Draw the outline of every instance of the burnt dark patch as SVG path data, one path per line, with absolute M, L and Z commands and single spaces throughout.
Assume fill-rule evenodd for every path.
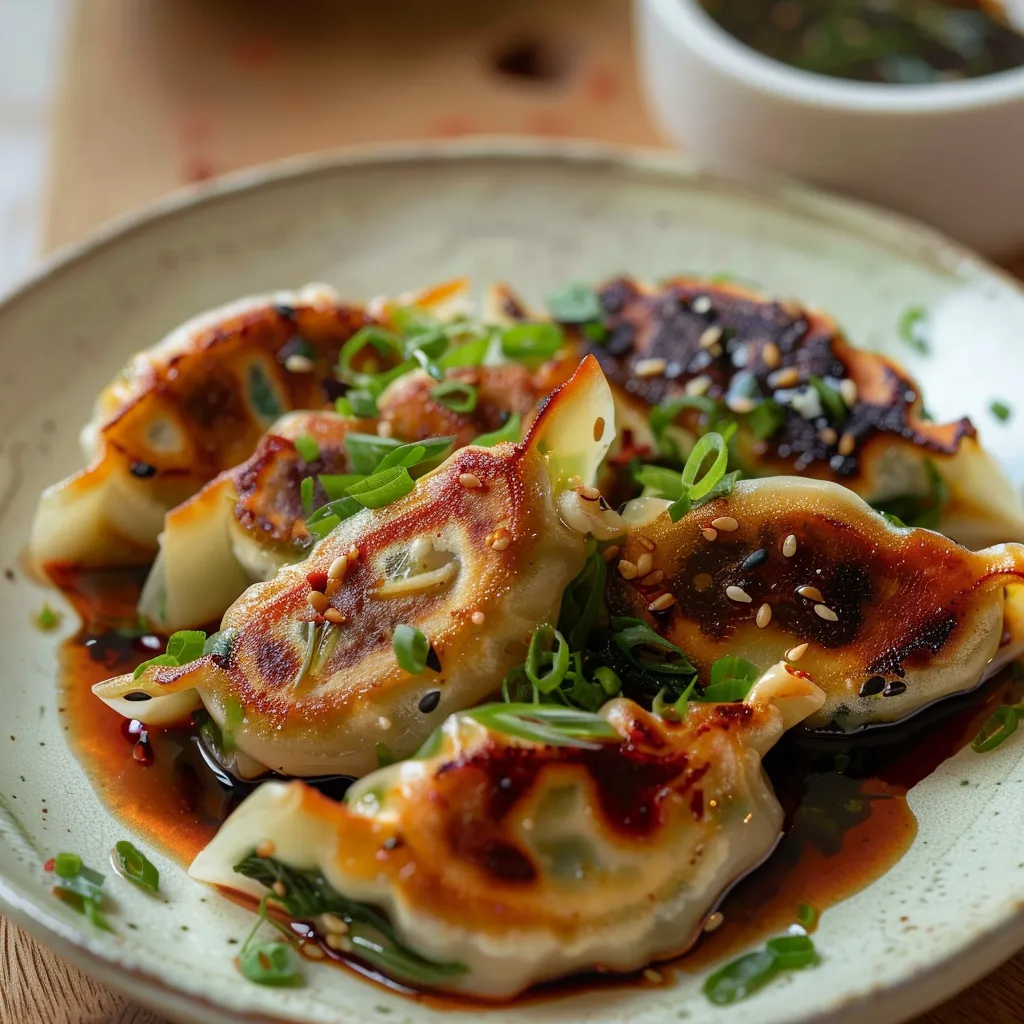
M 499 74 L 519 81 L 540 84 L 551 84 L 563 79 L 568 72 L 571 64 L 569 51 L 558 43 L 539 37 L 525 37 L 511 40 L 498 49 L 492 57 L 492 66 Z
M 937 655 L 956 629 L 959 620 L 955 613 L 949 613 L 936 618 L 914 631 L 911 637 L 889 649 L 868 668 L 870 672 L 903 677 L 905 673 L 904 664 L 916 652 L 933 656 Z M 887 690 L 894 684 L 890 682 L 886 688 Z

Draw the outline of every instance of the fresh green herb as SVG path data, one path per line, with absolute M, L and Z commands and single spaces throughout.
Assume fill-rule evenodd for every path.
M 545 303 L 552 317 L 561 323 L 580 324 L 601 320 L 603 311 L 599 297 L 589 285 L 579 282 L 571 282 L 545 296 Z
M 341 522 L 361 511 L 364 506 L 354 498 L 347 496 L 343 498 L 329 502 L 316 511 L 306 522 L 307 529 L 319 540 L 326 536 Z
M 673 470 L 660 466 L 637 462 L 633 468 L 633 476 L 636 482 L 643 487 L 641 497 L 650 497 L 675 501 L 681 498 L 683 493 L 682 479 L 678 469 Z
M 302 434 L 295 439 L 294 444 L 297 452 L 304 462 L 308 464 L 317 461 L 321 456 L 320 448 L 314 437 L 310 434 Z
M 803 969 L 820 962 L 812 941 L 807 935 L 787 935 L 767 941 L 764 949 L 749 953 L 732 961 L 710 975 L 705 981 L 703 990 L 708 999 L 716 1005 L 729 1005 L 754 993 L 783 971 Z
M 595 549 L 588 556 L 583 569 L 569 584 L 563 593 L 557 629 L 565 638 L 571 651 L 581 651 L 586 647 L 588 639 L 597 622 L 598 616 L 603 602 L 607 577 L 607 565 L 601 553 Z
M 996 748 L 1017 730 L 1020 718 L 1024 715 L 1024 704 L 998 707 L 986 721 L 977 735 L 972 742 L 972 749 L 977 753 L 986 753 Z
M 597 714 L 576 709 L 552 705 L 521 703 L 485 704 L 464 713 L 467 717 L 496 732 L 548 746 L 568 746 L 586 749 L 599 749 L 603 741 L 621 741 L 621 736 L 613 726 Z
M 758 403 L 755 407 L 746 417 L 745 421 L 755 438 L 762 441 L 771 438 L 784 426 L 788 415 L 787 410 L 774 399 L 766 398 Z
M 365 474 L 352 473 L 354 474 L 319 474 L 317 479 L 329 501 L 335 501 L 345 496 L 349 487 L 365 479 Z
M 600 666 L 594 670 L 593 675 L 594 680 L 602 689 L 607 696 L 613 697 L 620 693 L 622 688 L 622 684 L 618 675 L 610 668 L 606 666 Z
M 595 344 L 603 344 L 607 339 L 609 334 L 609 330 L 602 322 L 596 321 L 584 323 L 580 326 L 581 333 L 585 339 Z
M 380 416 L 375 396 L 369 391 L 364 389 L 350 389 L 345 396 L 335 400 L 336 411 L 342 414 L 352 415 L 362 418 L 372 419 Z M 340 403 L 345 403 L 344 408 Z
M 681 649 L 656 633 L 643 620 L 626 617 L 612 617 L 611 622 L 613 644 L 633 667 L 657 674 L 692 676 L 696 671 Z
M 377 509 L 391 504 L 413 491 L 415 484 L 405 466 L 396 466 L 371 475 L 348 488 L 348 494 L 366 508 Z
M 989 408 L 992 415 L 1001 422 L 1006 423 L 1011 419 L 1013 412 L 1012 407 L 1006 403 L 1000 400 L 993 400 L 990 404 Z
M 53 895 L 79 913 L 84 915 L 92 925 L 102 930 L 113 931 L 102 912 L 103 898 L 101 890 L 104 880 L 103 875 L 85 866 L 78 855 L 69 853 L 60 853 L 54 858 L 53 870 L 58 882 L 52 889 Z
M 405 354 L 400 338 L 392 332 L 370 324 L 360 329 L 343 345 L 339 354 L 338 375 L 343 382 L 359 387 L 364 387 L 374 381 L 378 373 L 357 370 L 353 364 L 357 356 L 372 348 L 375 354 L 371 358 L 376 369 L 377 355 L 387 360 L 401 360 Z
M 378 769 L 387 767 L 395 763 L 397 760 L 392 750 L 386 744 L 378 741 L 375 745 L 375 751 Z
M 370 905 L 351 900 L 338 894 L 319 872 L 293 869 L 271 858 L 262 858 L 252 854 L 234 867 L 235 871 L 270 888 L 279 880 L 285 887 L 285 897 L 274 897 L 294 919 L 310 919 L 329 912 L 339 915 L 349 926 L 349 935 L 355 954 L 372 966 L 399 980 L 428 986 L 441 984 L 447 980 L 466 973 L 465 965 L 452 962 L 435 962 L 422 957 L 401 943 L 385 915 Z
M 435 462 L 448 454 L 454 443 L 455 438 L 451 435 L 446 437 L 428 438 L 421 441 L 398 445 L 385 455 L 372 472 L 379 473 L 397 466 L 409 469 Z
M 451 349 L 438 360 L 438 366 L 444 370 L 469 366 L 481 366 L 487 357 L 492 341 L 489 333 L 484 336 L 455 347 Z
M 725 703 L 743 700 L 760 674 L 759 669 L 751 663 L 737 656 L 729 655 L 716 660 L 712 666 L 709 685 L 704 688 L 700 699 L 704 702 L 712 702 Z
M 237 628 L 232 627 L 213 633 L 208 637 L 204 643 L 202 652 L 204 656 L 212 654 L 225 662 L 229 661 L 234 642 L 238 634 Z
M 491 447 L 504 442 L 518 442 L 521 438 L 521 415 L 517 412 L 511 415 L 503 426 L 496 431 L 478 436 L 472 443 L 481 447 Z
M 57 628 L 61 622 L 61 616 L 48 603 L 44 603 L 41 609 L 35 617 L 35 621 L 38 628 L 44 631 L 51 631 Z
M 561 349 L 563 342 L 563 332 L 557 324 L 544 322 L 518 324 L 502 331 L 500 344 L 502 353 L 508 359 L 520 360 L 549 359 Z
M 535 629 L 529 647 L 524 669 L 527 679 L 543 694 L 550 693 L 558 687 L 564 678 L 569 668 L 569 647 L 563 635 L 549 624 L 545 623 Z
M 271 923 L 279 930 L 283 930 L 267 916 L 267 895 L 260 902 L 256 923 L 243 944 L 237 959 L 239 970 L 247 980 L 270 987 L 296 987 L 304 983 L 291 947 L 291 936 L 284 930 L 289 942 L 273 941 L 254 942 L 255 936 L 264 923 Z
M 471 384 L 455 380 L 448 380 L 432 389 L 430 397 L 455 413 L 466 414 L 473 412 L 477 405 L 478 395 L 477 388 Z
M 930 354 L 930 345 L 928 339 L 928 315 L 926 309 L 920 306 L 907 307 L 898 322 L 898 334 L 904 342 L 916 351 L 924 355 Z
M 300 483 L 300 501 L 303 514 L 308 517 L 313 511 L 314 492 L 315 482 L 313 476 L 304 476 Z
M 849 411 L 838 388 L 820 377 L 812 375 L 808 378 L 808 383 L 817 392 L 828 419 L 832 422 L 838 424 L 845 421 Z
M 129 841 L 121 840 L 114 845 L 114 855 L 122 876 L 140 888 L 156 894 L 159 890 L 159 871 L 145 855 Z
M 817 923 L 819 914 L 816 908 L 807 903 L 799 903 L 796 914 L 797 922 L 807 931 L 812 931 Z
M 727 430 L 725 435 L 713 432 L 706 433 L 699 439 L 688 457 L 682 472 L 682 494 L 668 509 L 671 520 L 677 523 L 690 509 L 694 503 L 706 498 L 726 474 L 729 456 L 728 440 L 735 428 Z M 713 455 L 713 460 L 709 468 L 700 476 L 706 460 Z
M 897 516 L 888 512 L 882 511 L 880 514 L 886 522 L 895 527 L 902 528 L 908 528 L 906 523 L 905 523 Z
M 374 473 L 385 456 L 395 449 L 403 446 L 402 442 L 393 438 L 387 438 L 374 434 L 351 432 L 346 435 L 344 441 L 347 457 L 354 473 L 367 475 Z
M 693 693 L 696 683 L 695 676 L 684 691 L 673 701 L 667 701 L 668 687 L 663 687 L 655 697 L 652 703 L 652 713 L 668 721 L 680 722 L 686 717 L 689 701 Z
M 395 626 L 393 633 L 393 647 L 399 666 L 405 671 L 414 675 L 420 674 L 426 669 L 430 648 L 429 642 L 423 633 L 417 628 L 407 624 L 402 623 Z
M 203 656 L 206 639 L 205 632 L 197 630 L 176 631 L 168 640 L 165 653 L 148 660 L 139 665 L 133 673 L 133 679 L 138 679 L 149 667 L 158 666 L 181 667 Z
M 250 367 L 248 378 L 250 398 L 253 406 L 260 417 L 268 422 L 281 416 L 284 411 L 272 384 L 261 366 L 254 362 Z
M 719 412 L 719 403 L 705 396 L 680 396 L 651 408 L 648 416 L 649 424 L 659 450 L 667 458 L 681 462 L 684 455 L 669 437 L 669 430 L 674 424 L 680 413 L 688 409 L 695 409 L 699 411 L 704 421 L 708 422 Z
M 737 482 L 742 476 L 742 472 L 738 469 L 724 475 L 706 495 L 700 504 L 707 504 L 714 500 L 731 496 Z

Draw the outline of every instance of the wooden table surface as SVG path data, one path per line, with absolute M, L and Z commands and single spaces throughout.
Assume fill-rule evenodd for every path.
M 54 128 L 45 234 L 48 247 L 80 239 L 101 222 L 183 184 L 272 159 L 351 143 L 485 133 L 572 136 L 641 145 L 662 144 L 645 113 L 635 82 L 627 0 L 447 0 L 443 5 L 429 0 L 288 0 L 78 0 L 69 31 L 64 73 Z M 0 1024 L 163 1024 L 162 1018 L 118 996 L 44 949 L 8 921 L 0 919 Z M 914 1024 L 1008 1024 L 1024 1020 L 1024 952 L 978 984 Z M 1024 259 L 1012 268 L 1024 277 Z

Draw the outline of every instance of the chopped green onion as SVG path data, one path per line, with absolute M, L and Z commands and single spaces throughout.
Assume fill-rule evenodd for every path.
M 362 387 L 375 374 L 358 371 L 352 365 L 354 360 L 364 349 L 371 347 L 380 355 L 390 359 L 402 359 L 404 352 L 400 340 L 394 333 L 373 325 L 369 325 L 360 329 L 343 345 L 339 354 L 338 375 L 342 381 Z
M 319 474 L 317 479 L 329 502 L 338 500 L 346 495 L 349 487 L 365 479 L 365 474 L 351 473 L 353 474 Z
M 683 487 L 680 473 L 678 469 L 668 469 L 664 467 L 643 463 L 638 463 L 633 470 L 633 477 L 643 488 L 641 497 L 651 497 L 677 501 L 683 496 Z
M 317 461 L 321 455 L 319 446 L 314 437 L 310 434 L 302 434 L 295 439 L 294 444 L 297 452 L 304 462 L 309 463 Z
M 425 670 L 430 649 L 429 642 L 425 636 L 418 628 L 403 623 L 395 626 L 393 633 L 393 647 L 399 666 L 408 673 L 415 675 L 421 674 Z
M 116 862 L 123 877 L 140 888 L 155 893 L 159 891 L 159 871 L 146 856 L 131 843 L 127 841 L 120 841 L 115 844 L 114 851 Z
M 35 617 L 35 621 L 38 628 L 44 631 L 51 631 L 55 629 L 60 625 L 61 617 L 48 603 L 45 603 Z
M 347 412 L 360 418 L 374 419 L 380 415 L 375 396 L 370 391 L 363 389 L 351 389 L 344 398 L 336 399 L 336 410 L 342 413 L 343 409 L 338 408 L 338 403 L 347 402 Z
M 817 922 L 819 914 L 815 907 L 807 903 L 800 903 L 797 909 L 796 915 L 797 921 L 805 930 L 809 931 L 813 929 Z
M 348 488 L 348 494 L 365 507 L 373 509 L 381 508 L 391 504 L 414 490 L 415 484 L 407 469 L 401 465 L 371 475 Z
M 652 704 L 652 713 L 668 721 L 679 722 L 686 717 L 689 701 L 696 685 L 696 677 L 694 677 L 686 688 L 675 701 L 670 702 L 665 699 L 668 691 L 668 687 L 663 687 L 654 698 Z
M 260 417 L 267 421 L 275 420 L 283 414 L 283 410 L 275 390 L 262 367 L 254 362 L 250 368 L 248 378 L 250 399 L 254 408 Z
M 227 662 L 230 658 L 234 642 L 237 637 L 238 632 L 237 628 L 232 627 L 213 633 L 208 637 L 204 643 L 202 652 L 204 656 L 211 654 Z
M 747 416 L 745 422 L 757 440 L 766 440 L 774 436 L 785 423 L 788 415 L 787 410 L 773 399 L 767 398 L 758 403 L 755 407 Z
M 361 511 L 364 506 L 353 497 L 348 496 L 329 502 L 316 511 L 306 520 L 306 525 L 311 534 L 320 539 L 328 535 L 339 523 Z
M 272 987 L 297 987 L 303 985 L 303 979 L 292 949 L 288 944 L 278 941 L 267 941 L 256 943 L 250 943 L 239 953 L 238 964 L 242 975 L 248 980 L 261 985 Z
M 580 328 L 584 338 L 595 344 L 601 344 L 606 341 L 609 334 L 608 328 L 602 323 L 598 321 L 590 321 L 592 322 L 583 323 Z
M 54 859 L 53 871 L 57 878 L 57 883 L 52 890 L 53 895 L 80 914 L 84 915 L 92 925 L 102 930 L 113 931 L 102 912 L 103 897 L 101 891 L 104 880 L 104 875 L 85 866 L 78 854 L 60 853 Z
M 571 282 L 545 296 L 545 303 L 552 317 L 562 323 L 580 324 L 602 319 L 603 311 L 599 297 L 592 288 L 582 282 Z
M 491 346 L 491 338 L 489 334 L 455 347 L 451 349 L 438 359 L 437 365 L 443 370 L 469 366 L 479 366 L 483 364 Z
M 386 455 L 395 449 L 403 446 L 403 442 L 393 438 L 387 438 L 374 434 L 353 432 L 346 435 L 344 441 L 349 463 L 355 473 L 367 475 L 375 472 Z
M 563 593 L 557 628 L 565 638 L 571 651 L 579 651 L 585 649 L 589 637 L 596 624 L 604 598 L 607 575 L 607 566 L 601 553 L 595 550 L 588 557 L 583 569 L 569 584 Z
M 725 703 L 744 700 L 761 671 L 753 664 L 735 655 L 728 655 L 716 660 L 712 666 L 709 685 L 704 688 L 700 699 L 704 702 Z
M 696 671 L 680 648 L 656 633 L 643 620 L 626 617 L 612 617 L 611 622 L 613 643 L 633 667 L 657 674 L 680 675 L 693 675 Z
M 396 758 L 392 750 L 387 745 L 379 741 L 375 745 L 375 752 L 378 768 L 388 767 L 396 762 Z
M 465 382 L 454 380 L 448 380 L 432 389 L 431 398 L 454 412 L 465 414 L 473 412 L 477 405 L 478 395 L 477 388 L 473 385 Z
M 81 859 L 77 854 L 71 853 L 58 853 L 54 859 L 54 872 L 60 877 L 66 879 L 76 877 L 82 871 L 83 863 Z
M 836 387 L 819 377 L 812 375 L 807 380 L 817 393 L 829 420 L 834 423 L 843 423 L 847 417 L 849 412 L 840 392 Z
M 708 999 L 716 1005 L 729 1005 L 754 993 L 784 970 L 802 969 L 819 962 L 812 940 L 806 935 L 789 935 L 769 940 L 764 949 L 749 953 L 730 962 L 710 975 L 705 981 L 703 990 Z
M 464 713 L 465 716 L 496 732 L 548 746 L 569 746 L 587 749 L 599 749 L 600 742 L 609 740 L 621 742 L 622 738 L 616 729 L 604 719 L 594 713 L 551 705 L 503 703 L 483 705 Z
M 308 517 L 313 512 L 314 490 L 315 484 L 313 476 L 304 476 L 300 483 L 300 501 L 303 514 Z
M 1000 400 L 993 400 L 990 404 L 989 408 L 992 415 L 999 421 L 1004 423 L 1009 421 L 1013 413 L 1011 406 Z
M 339 415 L 346 416 L 354 416 L 355 414 L 353 403 L 348 397 L 337 397 L 334 403 L 335 412 Z
M 610 668 L 606 666 L 602 666 L 595 669 L 593 673 L 594 681 L 598 683 L 602 689 L 609 697 L 613 697 L 620 693 L 622 688 L 621 678 Z
M 561 633 L 549 624 L 545 623 L 535 629 L 529 647 L 524 669 L 527 677 L 540 693 L 549 693 L 558 687 L 565 677 L 569 667 L 569 647 Z
M 521 438 L 521 415 L 517 412 L 511 415 L 503 426 L 496 431 L 478 436 L 472 443 L 482 447 L 491 447 L 504 442 L 518 442 Z
M 928 315 L 926 309 L 920 306 L 913 306 L 906 309 L 899 319 L 898 326 L 898 332 L 903 341 L 918 352 L 927 355 L 931 351 L 927 336 L 927 327 Z
M 724 435 L 714 432 L 707 433 L 699 438 L 688 458 L 682 472 L 682 494 L 668 509 L 671 520 L 676 523 L 689 511 L 693 503 L 708 497 L 726 474 L 729 456 L 728 440 L 735 429 L 734 424 L 731 430 L 727 429 Z M 700 476 L 704 463 L 713 455 L 713 460 L 709 468 Z
M 806 935 L 793 934 L 774 938 L 767 941 L 766 948 L 776 954 L 778 970 L 789 970 L 802 969 L 817 962 L 818 958 L 812 940 Z
M 505 329 L 501 335 L 501 351 L 506 358 L 516 360 L 547 359 L 552 357 L 561 349 L 564 339 L 563 331 L 557 324 L 544 322 L 518 324 Z
M 410 470 L 425 463 L 432 462 L 448 454 L 454 443 L 455 438 L 451 436 L 431 438 L 400 445 L 394 448 L 383 457 L 373 472 L 378 473 L 396 466 L 402 466 Z
M 986 721 L 977 735 L 971 743 L 972 749 L 977 753 L 985 753 L 994 749 L 1007 739 L 1017 730 L 1020 716 L 1024 712 L 1024 708 L 1017 706 L 1004 706 L 996 709 Z
M 134 670 L 133 679 L 137 679 L 151 666 L 181 667 L 203 656 L 203 649 L 206 642 L 206 632 L 195 630 L 177 631 L 169 638 L 165 653 L 143 662 Z

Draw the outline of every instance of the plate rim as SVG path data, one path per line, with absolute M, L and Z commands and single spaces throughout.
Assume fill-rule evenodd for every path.
M 179 187 L 157 199 L 106 222 L 82 239 L 59 246 L 0 294 L 0 318 L 6 317 L 19 302 L 105 249 L 183 214 L 235 197 L 361 167 L 482 162 L 536 163 L 606 167 L 611 173 L 648 174 L 668 180 L 724 186 L 779 203 L 786 211 L 852 232 L 894 252 L 968 279 L 996 279 L 1024 298 L 1024 282 L 966 246 L 909 217 L 864 201 L 840 196 L 793 181 L 713 173 L 675 151 L 578 140 L 558 140 L 527 136 L 475 136 L 462 139 L 364 144 L 291 157 L 225 174 L 211 181 Z M 998 923 L 977 935 L 965 948 L 913 972 L 894 984 L 877 986 L 836 1009 L 808 1012 L 794 1019 L 794 1024 L 857 1024 L 869 1009 L 876 1024 L 891 1024 L 931 1009 L 997 968 L 1024 945 L 1024 903 L 1019 903 Z M 221 1021 L 246 1022 L 252 1015 L 179 988 L 150 973 L 124 965 L 92 948 L 87 936 L 42 907 L 29 892 L 0 873 L 0 911 L 37 940 L 105 984 L 159 1012 L 195 1012 Z M 261 1020 L 285 1023 L 285 1019 L 261 1013 Z M 956 973 L 947 969 L 955 958 Z

